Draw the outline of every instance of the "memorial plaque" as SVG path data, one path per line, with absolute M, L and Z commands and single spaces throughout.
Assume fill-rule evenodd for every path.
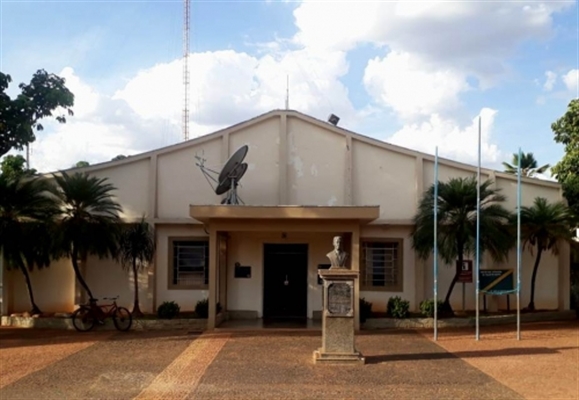
M 329 285 L 327 293 L 328 295 L 328 311 L 333 315 L 340 315 L 347 316 L 351 314 L 352 310 L 352 288 L 350 284 L 345 282 L 334 282 Z

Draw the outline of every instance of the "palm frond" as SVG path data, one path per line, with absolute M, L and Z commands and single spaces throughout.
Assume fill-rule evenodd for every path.
M 130 268 L 134 265 L 138 268 L 142 268 L 153 260 L 155 252 L 155 243 L 154 232 L 143 216 L 139 222 L 125 226 L 121 233 L 119 249 L 119 256 L 121 264 L 124 268 Z
M 108 183 L 106 178 L 99 178 L 78 172 L 71 174 L 63 172 L 53 175 L 57 186 L 54 192 L 61 204 L 59 223 L 60 228 L 58 238 L 61 255 L 72 256 L 73 247 L 83 257 L 89 254 L 93 254 L 99 257 L 116 257 L 118 250 L 118 238 L 120 221 L 121 205 L 115 201 L 112 192 L 116 189 L 112 184 Z

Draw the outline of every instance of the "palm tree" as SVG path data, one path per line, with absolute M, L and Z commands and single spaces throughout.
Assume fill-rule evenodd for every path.
M 453 178 L 445 183 L 439 183 L 438 190 L 438 234 L 437 238 L 439 254 L 446 264 L 456 264 L 456 271 L 445 298 L 442 310 L 452 315 L 452 308 L 450 304 L 450 298 L 455 285 L 458 280 L 461 266 L 466 254 L 475 254 L 476 238 L 477 182 L 473 176 L 468 178 Z M 510 214 L 500 203 L 506 198 L 490 187 L 492 182 L 488 180 L 480 184 L 480 255 L 485 251 L 489 252 L 495 261 L 501 261 L 507 258 L 510 249 L 514 243 L 512 235 L 507 230 Z M 434 184 L 423 195 L 417 213 L 414 217 L 414 226 L 412 234 L 413 246 L 419 257 L 425 260 L 432 254 L 434 238 Z
M 65 172 L 61 172 L 61 175 L 53 175 L 58 187 L 55 192 L 60 202 L 61 210 L 59 225 L 58 245 L 61 256 L 70 257 L 75 275 L 79 282 L 91 299 L 94 298 L 80 271 L 78 263 L 79 259 L 85 260 L 88 254 L 96 255 L 100 257 L 115 257 L 117 253 L 118 237 L 118 231 L 120 224 L 119 214 L 123 209 L 113 198 L 111 192 L 117 188 L 107 182 L 107 178 L 92 177 L 85 173 L 76 173 L 69 175 Z
M 530 301 L 528 307 L 531 311 L 535 310 L 534 300 L 536 276 L 543 252 L 550 251 L 554 254 L 558 254 L 558 244 L 563 240 L 571 240 L 573 235 L 573 218 L 567 206 L 561 202 L 555 203 L 549 203 L 546 198 L 536 197 L 532 206 L 528 207 L 521 207 L 521 234 L 524 247 L 536 248 L 537 250 L 531 281 L 531 290 Z
M 0 248 L 9 268 L 18 268 L 24 276 L 32 309 L 30 314 L 40 314 L 41 310 L 36 303 L 29 274 L 35 266 L 41 268 L 50 265 L 51 242 L 50 227 L 52 218 L 57 212 L 55 199 L 50 196 L 50 184 L 43 178 L 1 174 L 0 179 Z
M 538 168 L 538 162 L 534 157 L 533 153 L 526 153 L 522 152 L 521 155 L 521 166 L 522 176 L 533 177 L 537 174 L 543 174 L 550 166 L 548 163 Z M 518 174 L 518 169 L 519 157 L 518 153 L 513 153 L 513 155 L 511 163 L 504 162 L 502 163 L 505 168 L 505 172 L 511 174 Z
M 153 231 L 143 216 L 138 223 L 131 224 L 122 231 L 119 247 L 120 262 L 123 268 L 132 269 L 134 281 L 134 304 L 132 314 L 136 316 L 144 315 L 140 309 L 139 303 L 138 270 L 144 268 L 148 263 L 152 262 L 155 252 L 155 241 Z

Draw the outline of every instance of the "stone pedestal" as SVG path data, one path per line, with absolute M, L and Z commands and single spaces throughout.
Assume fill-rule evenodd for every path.
M 323 281 L 322 340 L 322 347 L 314 352 L 314 362 L 318 364 L 364 364 L 365 360 L 355 347 L 355 281 L 358 277 L 358 272 L 347 269 L 333 268 L 325 270 L 317 270 Z

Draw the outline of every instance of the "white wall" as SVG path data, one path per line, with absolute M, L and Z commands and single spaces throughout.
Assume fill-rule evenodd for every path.
M 99 299 L 106 297 L 113 297 L 120 296 L 117 301 L 117 305 L 125 307 L 132 311 L 134 300 L 134 276 L 132 269 L 128 270 L 124 270 L 119 262 L 109 259 L 100 259 L 94 256 L 90 256 L 87 260 L 85 279 L 94 296 Z M 153 265 L 138 272 L 139 300 L 141 311 L 146 312 L 153 312 L 152 306 L 153 300 Z M 105 305 L 106 301 L 100 301 Z
M 30 272 L 31 283 L 36 303 L 43 312 L 70 312 L 74 310 L 74 286 L 75 278 L 72 266 L 69 259 L 62 259 L 52 263 L 50 267 Z M 18 270 L 12 270 L 8 274 L 11 281 L 9 287 L 5 288 L 7 296 L 11 296 L 11 312 L 21 312 L 30 311 L 31 308 L 23 274 Z
M 304 205 L 343 205 L 345 190 L 346 140 L 344 136 L 310 124 L 296 118 L 288 118 L 288 127 L 287 147 L 288 155 L 288 183 L 289 204 Z
M 411 246 L 411 241 L 409 236 L 411 231 L 409 227 L 397 226 L 383 226 L 373 225 L 362 227 L 361 239 L 379 239 L 383 238 L 396 239 L 403 239 L 402 247 L 403 265 L 403 292 L 377 291 L 373 291 L 365 290 L 360 292 L 360 298 L 365 298 L 366 301 L 372 302 L 372 310 L 380 312 L 386 311 L 386 305 L 390 297 L 398 296 L 405 300 L 409 301 L 411 310 L 417 309 L 418 305 L 416 301 L 416 281 L 414 261 L 414 252 Z
M 352 143 L 353 151 L 353 189 L 354 203 L 361 206 L 366 205 L 380 205 L 380 219 L 411 219 L 415 213 L 416 173 L 416 163 L 414 157 L 396 153 L 353 139 Z
M 543 253 L 536 280 L 535 295 L 535 308 L 540 309 L 558 309 L 558 282 L 559 270 L 558 257 L 550 253 Z M 526 307 L 530 300 L 530 289 L 532 272 L 536 255 L 536 250 L 532 253 L 527 250 L 522 252 L 521 277 L 521 308 Z M 445 265 L 443 261 L 439 259 L 438 288 L 438 295 L 440 299 L 444 299 L 455 272 L 454 266 Z M 508 261 L 501 263 L 481 263 L 480 269 L 513 269 L 513 280 L 515 287 L 517 278 L 516 269 L 517 265 L 516 250 L 511 250 Z M 431 256 L 424 264 L 425 279 L 423 299 L 433 298 L 433 262 Z M 473 273 L 473 283 L 465 283 L 465 299 L 466 309 L 475 310 L 475 277 Z M 457 283 L 451 296 L 451 305 L 457 310 L 462 309 L 462 283 Z M 506 296 L 497 296 L 498 304 L 501 309 L 506 309 L 507 305 Z M 516 294 L 510 296 L 512 310 L 516 309 Z M 481 296 L 480 304 L 482 309 L 483 304 Z M 468 258 L 474 260 L 473 255 Z
M 156 265 L 157 289 L 156 287 L 157 297 L 156 306 L 161 305 L 165 301 L 174 301 L 179 304 L 181 311 L 193 311 L 197 302 L 208 297 L 208 290 L 178 289 L 168 289 L 168 276 L 170 266 L 169 261 L 169 237 L 208 237 L 200 225 L 159 225 L 157 228 L 157 249 L 155 261 Z
M 148 158 L 143 160 L 127 163 L 117 166 L 88 172 L 91 176 L 95 176 L 99 178 L 107 178 L 107 182 L 116 187 L 116 190 L 112 192 L 116 200 L 122 205 L 123 209 L 121 217 L 128 218 L 138 218 L 144 213 L 148 213 L 149 189 L 149 179 L 150 161 Z
M 322 306 L 321 300 L 322 296 L 321 285 L 317 285 L 317 264 L 328 264 L 326 255 L 331 249 L 333 233 L 320 233 L 316 234 L 293 232 L 288 232 L 285 239 L 281 238 L 281 233 L 262 233 L 230 232 L 228 241 L 227 292 L 228 310 L 257 311 L 258 317 L 262 317 L 263 311 L 263 247 L 265 243 L 275 243 L 308 244 L 308 284 L 307 317 L 312 318 L 313 312 L 321 310 Z M 252 278 L 234 278 L 234 263 L 239 261 L 241 265 L 252 265 Z
M 205 166 L 209 168 L 220 170 L 222 165 L 221 156 L 221 138 L 219 137 L 210 141 L 158 156 L 158 165 L 157 170 L 158 182 L 157 199 L 158 217 L 163 218 L 189 218 L 189 204 L 219 204 L 220 198 L 214 192 L 201 171 L 196 165 L 196 154 L 207 159 Z
M 245 204 L 260 205 L 276 205 L 279 200 L 279 130 L 280 123 L 279 118 L 270 118 L 252 127 L 229 135 L 229 154 L 231 155 L 245 144 L 250 148 L 244 161 L 248 164 L 248 169 L 241 181 L 241 185 L 237 191 Z

